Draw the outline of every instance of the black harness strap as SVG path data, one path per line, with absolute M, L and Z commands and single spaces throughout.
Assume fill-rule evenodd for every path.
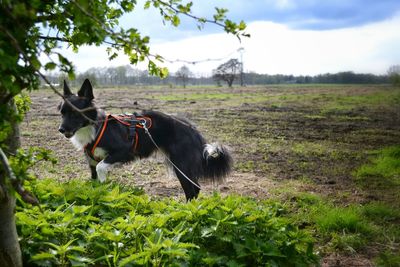
M 107 115 L 102 125 L 97 132 L 94 140 L 92 143 L 85 146 L 84 149 L 85 154 L 94 161 L 99 162 L 102 160 L 94 156 L 94 152 L 101 139 L 102 138 L 107 126 L 108 120 L 113 119 L 117 121 L 127 127 L 128 127 L 128 141 L 130 141 L 132 145 L 134 153 L 136 152 L 138 144 L 138 137 L 137 128 L 143 128 L 144 125 L 147 128 L 151 128 L 152 124 L 151 118 L 138 116 L 137 114 L 124 114 L 120 115 Z

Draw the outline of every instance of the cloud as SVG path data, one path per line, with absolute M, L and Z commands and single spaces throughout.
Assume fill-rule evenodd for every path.
M 303 29 L 315 29 L 319 30 L 334 29 L 359 26 L 384 20 L 393 16 L 400 11 L 400 2 L 397 0 L 383 0 L 379 1 L 373 0 L 326 0 L 322 1 L 316 0 L 254 0 L 248 1 L 237 9 L 238 5 L 230 9 L 234 19 L 243 19 L 248 22 L 259 21 L 269 21 L 287 25 L 292 28 Z M 229 6 L 228 0 L 223 0 L 221 4 L 225 3 Z
M 159 42 L 152 40 L 151 47 L 151 52 L 160 54 L 170 61 L 182 60 L 189 61 L 201 61 L 195 64 L 176 62 L 171 63 L 166 61 L 164 65 L 174 72 L 185 63 L 192 72 L 202 75 L 210 75 L 212 70 L 231 58 L 240 58 L 239 48 L 244 47 L 243 57 L 245 70 L 271 74 L 282 73 L 282 74 L 311 75 L 330 72 L 351 71 L 366 73 L 384 74 L 389 66 L 400 63 L 400 35 L 398 29 L 400 22 L 400 13 L 390 19 L 365 25 L 320 31 L 321 30 L 292 28 L 286 24 L 263 21 L 252 22 L 248 26 L 248 30 L 252 37 L 243 39 L 241 43 L 234 36 L 223 33 L 202 35 L 168 42 Z M 68 50 L 67 56 L 73 60 L 79 71 L 83 71 L 91 67 L 124 65 L 130 63 L 125 56 L 121 56 L 111 62 L 107 61 L 107 55 L 104 47 L 83 47 L 77 55 Z M 145 69 L 146 65 L 142 64 L 140 68 Z
M 293 29 L 285 25 L 269 22 L 254 22 L 248 25 L 252 37 L 240 43 L 234 38 L 223 34 L 216 34 L 156 45 L 152 48 L 159 53 L 170 59 L 180 58 L 190 61 L 212 58 L 217 58 L 229 54 L 225 61 L 232 57 L 240 58 L 237 48 L 244 47 L 244 70 L 271 74 L 280 73 L 284 74 L 311 75 L 330 72 L 351 71 L 367 73 L 384 74 L 389 66 L 400 62 L 400 38 L 397 25 L 400 25 L 400 15 L 390 20 L 358 27 L 322 31 Z M 193 70 L 203 73 L 209 73 L 224 60 L 200 63 L 188 66 Z M 183 63 L 166 64 L 173 72 Z
M 193 13 L 198 16 L 211 18 L 215 11 L 215 6 L 221 7 L 225 7 L 229 9 L 228 17 L 235 21 L 243 20 L 248 23 L 259 21 L 267 21 L 286 25 L 290 28 L 295 29 L 318 30 L 325 30 L 349 28 L 357 26 L 361 26 L 386 20 L 396 15 L 400 10 L 400 1 L 396 0 L 326 0 L 322 1 L 318 0 L 254 0 L 250 1 L 246 0 L 221 0 L 217 1 L 205 0 L 200 1 L 195 1 L 193 7 Z M 206 25 L 202 31 L 197 30 L 197 24 L 192 19 L 182 16 L 182 22 L 179 28 L 163 24 L 158 10 L 151 8 L 147 10 L 141 10 L 145 0 L 139 0 L 136 11 L 123 17 L 121 24 L 126 27 L 134 27 L 139 29 L 144 34 L 149 36 L 155 41 L 161 42 L 171 40 L 182 39 L 200 35 L 204 35 L 221 32 L 221 28 L 211 25 Z
M 286 16 L 279 22 L 284 23 L 293 28 L 304 29 L 313 29 L 317 30 L 336 29 L 360 26 L 385 20 L 390 18 L 400 11 L 400 2 L 391 0 L 376 1 L 372 0 L 353 0 L 351 1 L 300 1 L 304 2 L 294 10 L 285 14 Z

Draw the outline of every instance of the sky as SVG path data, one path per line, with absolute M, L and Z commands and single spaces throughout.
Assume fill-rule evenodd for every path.
M 174 72 L 185 64 L 196 75 L 210 75 L 212 70 L 233 57 L 243 61 L 244 71 L 271 74 L 317 75 L 323 73 L 333 73 L 343 71 L 352 71 L 359 73 L 385 74 L 391 65 L 400 64 L 400 0 L 221 0 L 193 0 L 193 15 L 211 18 L 216 7 L 223 7 L 229 10 L 227 17 L 235 21 L 245 21 L 250 38 L 242 38 L 240 42 L 236 37 L 227 34 L 219 26 L 207 25 L 200 31 L 192 19 L 181 17 L 181 25 L 177 28 L 163 23 L 158 11 L 153 8 L 142 10 L 144 0 L 138 0 L 137 7 L 133 13 L 124 15 L 121 20 L 121 26 L 126 28 L 133 27 L 138 29 L 142 34 L 150 37 L 151 53 L 162 55 L 167 61 L 162 65 Z M 127 57 L 122 55 L 109 63 L 104 47 L 82 47 L 77 55 L 67 50 L 66 54 L 74 63 L 81 73 L 91 67 L 129 65 Z M 186 63 L 182 61 L 197 62 L 196 64 Z M 138 68 L 144 69 L 146 65 L 142 64 Z

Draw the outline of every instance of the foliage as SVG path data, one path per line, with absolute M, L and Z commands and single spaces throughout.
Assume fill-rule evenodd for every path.
M 18 113 L 21 121 L 23 118 L 30 109 L 31 100 L 29 96 L 25 94 L 20 94 L 16 96 L 15 96 L 14 100 L 17 108 Z
M 51 151 L 41 148 L 35 147 L 31 147 L 28 149 L 18 149 L 17 154 L 10 157 L 10 165 L 16 177 L 20 180 L 31 180 L 36 178 L 36 176 L 29 172 L 32 167 L 41 161 L 46 161 L 50 162 L 55 165 L 56 159 L 52 155 Z
M 365 73 L 342 72 L 334 73 L 330 73 L 320 74 L 313 76 L 305 76 L 301 75 L 297 76 L 293 75 L 276 74 L 272 75 L 268 74 L 261 74 L 253 72 L 248 73 L 244 73 L 244 79 L 246 80 L 246 84 L 321 84 L 319 83 L 328 84 L 376 84 L 389 83 L 388 75 L 377 75 Z
M 390 66 L 390 68 L 388 70 L 388 75 L 390 80 L 392 84 L 396 86 L 400 86 L 400 65 L 392 65 L 394 66 Z
M 39 180 L 31 183 L 31 189 L 41 200 L 43 213 L 37 207 L 31 208 L 21 202 L 17 210 L 17 227 L 21 237 L 21 245 L 25 259 L 32 265 L 82 266 L 94 264 L 104 266 L 136 266 L 140 265 L 151 266 L 196 266 L 200 265 L 217 266 L 308 266 L 316 262 L 317 258 L 313 253 L 313 241 L 308 234 L 299 230 L 284 217 L 281 205 L 273 202 L 259 202 L 252 199 L 236 196 L 221 197 L 220 195 L 205 197 L 186 203 L 182 203 L 173 199 L 151 199 L 140 191 L 111 184 L 100 184 L 89 182 L 71 181 L 66 184 L 60 184 L 51 180 Z
M 14 108 L 10 108 L 10 104 L 6 105 L 0 105 L 0 112 L 5 118 L 9 118 L 10 120 L 5 119 L 0 119 L 0 147 L 2 146 L 2 142 L 7 139 L 7 137 L 10 133 L 12 126 L 13 121 L 18 123 L 22 121 L 26 113 L 29 112 L 31 101 L 28 95 L 22 94 L 17 94 L 14 99 L 16 110 Z M 1 97 L 1 92 L 0 95 Z

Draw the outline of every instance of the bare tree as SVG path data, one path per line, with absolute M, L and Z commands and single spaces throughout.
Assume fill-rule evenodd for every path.
M 214 80 L 218 82 L 223 81 L 227 82 L 228 86 L 231 87 L 234 81 L 238 76 L 240 74 L 241 68 L 241 64 L 238 59 L 230 59 L 230 60 L 220 65 L 217 69 L 213 70 L 213 76 Z
M 188 84 L 189 79 L 192 75 L 191 71 L 189 69 L 186 65 L 183 65 L 175 74 L 177 80 L 181 80 L 184 88 L 186 88 L 187 82 Z

